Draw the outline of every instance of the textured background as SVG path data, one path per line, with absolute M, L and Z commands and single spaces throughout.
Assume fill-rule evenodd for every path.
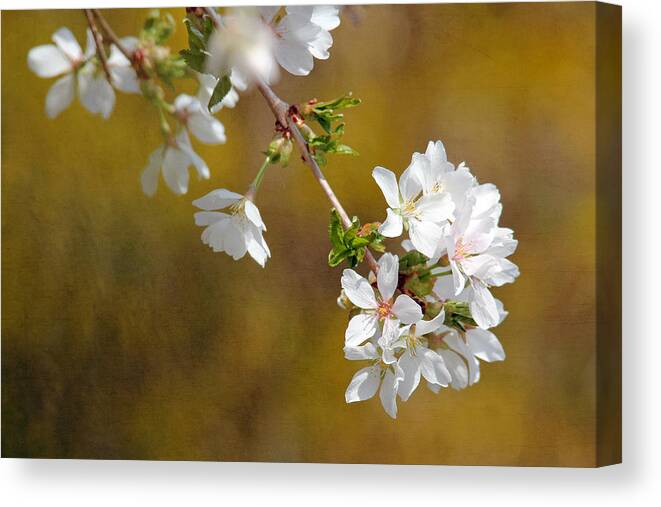
M 264 271 L 249 259 L 236 262 L 203 246 L 193 222 L 191 200 L 219 186 L 243 192 L 257 168 L 274 123 L 259 94 L 244 95 L 237 108 L 220 113 L 228 132 L 228 144 L 218 147 L 195 146 L 213 170 L 210 182 L 192 178 L 188 196 L 175 197 L 162 184 L 155 199 L 142 195 L 138 175 L 160 138 L 155 114 L 139 96 L 120 95 L 110 121 L 89 115 L 78 103 L 51 122 L 42 112 L 45 95 L 52 81 L 39 79 L 27 70 L 26 53 L 31 47 L 48 42 L 52 31 L 65 24 L 82 40 L 86 24 L 81 11 L 3 12 L 2 19 L 2 449 L 3 456 L 97 458 L 192 459 L 590 466 L 595 458 L 595 383 L 594 6 L 589 4 L 380 6 L 366 8 L 359 26 L 344 18 L 327 62 L 317 62 L 310 78 L 284 77 L 275 90 L 291 102 L 352 92 L 365 103 L 350 113 L 346 141 L 362 154 L 357 158 L 332 158 L 326 174 L 348 210 L 366 221 L 383 220 L 385 204 L 369 173 L 377 163 L 400 172 L 429 139 L 443 139 L 452 162 L 466 160 L 481 181 L 498 184 L 504 205 L 502 224 L 513 228 L 521 244 L 513 259 L 523 272 L 516 284 L 495 290 L 511 313 L 497 331 L 508 355 L 506 362 L 483 365 L 482 382 L 463 392 L 447 390 L 436 396 L 422 387 L 391 421 L 376 401 L 346 406 L 342 395 L 358 363 L 342 359 L 345 314 L 335 306 L 341 272 L 326 267 L 328 205 L 307 168 L 298 162 L 268 171 L 258 198 L 273 256 Z M 119 10 L 106 13 L 119 35 L 136 34 L 147 11 Z M 171 43 L 176 50 L 185 45 L 182 25 Z

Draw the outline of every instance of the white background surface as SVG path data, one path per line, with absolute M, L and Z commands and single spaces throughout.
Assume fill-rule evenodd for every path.
M 659 94 L 661 90 L 661 3 L 657 0 L 618 0 L 623 5 L 624 97 L 623 221 L 624 413 L 624 464 L 602 469 L 553 469 L 316 465 L 286 464 L 10 460 L 0 460 L 0 497 L 5 505 L 91 506 L 144 505 L 174 506 L 207 504 L 222 505 L 329 505 L 412 506 L 416 504 L 470 506 L 474 505 L 511 506 L 655 505 L 661 500 L 661 441 L 660 378 L 661 334 L 654 324 L 661 311 L 659 246 L 661 195 L 661 113 Z M 181 1 L 126 0 L 66 1 L 56 0 L 0 1 L 0 8 L 57 8 L 87 6 L 147 6 L 182 5 Z M 276 3 L 266 0 L 257 3 Z

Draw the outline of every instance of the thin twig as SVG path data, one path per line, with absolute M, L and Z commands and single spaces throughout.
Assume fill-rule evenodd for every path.
M 120 51 L 132 64 L 133 62 L 133 53 L 127 49 L 112 29 L 109 24 L 103 16 L 98 9 L 90 9 L 96 18 L 100 25 L 106 36 Z
M 112 84 L 113 80 L 109 68 L 102 37 L 94 20 L 92 10 L 88 9 L 84 9 L 84 12 L 87 18 L 88 24 L 93 36 L 96 48 L 96 52 L 99 58 L 102 67 L 108 81 Z
M 289 105 L 277 96 L 270 86 L 260 79 L 257 83 L 258 89 L 265 99 L 276 119 L 283 125 L 287 126 L 293 137 L 298 149 L 302 156 L 304 161 L 310 168 L 314 176 L 322 188 L 332 205 L 337 211 L 345 227 L 349 228 L 352 224 L 350 217 L 343 207 L 310 151 L 308 145 L 295 122 L 288 113 Z M 371 269 L 376 273 L 378 269 L 378 265 L 374 257 L 370 251 L 366 250 L 366 259 Z

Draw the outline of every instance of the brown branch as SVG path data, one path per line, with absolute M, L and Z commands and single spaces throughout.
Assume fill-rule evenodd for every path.
M 87 18 L 88 24 L 93 36 L 96 48 L 96 52 L 99 58 L 102 67 L 108 81 L 111 85 L 113 83 L 112 76 L 109 69 L 105 50 L 102 37 L 94 20 L 92 10 L 88 9 L 84 9 L 84 12 Z
M 128 60 L 132 63 L 134 62 L 133 53 L 127 49 L 112 29 L 109 24 L 103 16 L 98 9 L 89 9 L 94 15 L 105 34 L 106 38 L 112 42 Z

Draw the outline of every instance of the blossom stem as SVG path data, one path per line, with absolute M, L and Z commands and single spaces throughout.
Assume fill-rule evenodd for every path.
M 127 49 L 112 29 L 109 24 L 103 16 L 98 9 L 90 9 L 91 13 L 95 16 L 105 35 L 120 51 L 129 61 L 133 63 L 134 61 L 132 52 Z
M 256 194 L 258 190 L 264 175 L 267 169 L 271 162 L 270 158 L 268 155 L 264 160 L 257 173 L 253 181 L 250 185 L 248 190 L 245 195 L 246 199 L 253 201 Z
M 95 22 L 92 10 L 90 9 L 84 9 L 88 24 L 92 33 L 96 48 L 96 52 L 99 58 L 101 66 L 109 83 L 112 84 L 112 77 L 109 69 L 102 37 Z

